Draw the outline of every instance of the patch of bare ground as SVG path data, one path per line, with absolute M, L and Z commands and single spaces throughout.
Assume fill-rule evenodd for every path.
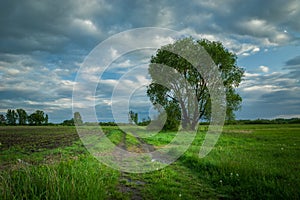
M 71 130 L 53 127 L 34 127 L 30 126 L 20 127 L 0 127 L 0 150 L 5 150 L 10 148 L 14 146 L 17 146 L 23 149 L 29 150 L 31 152 L 39 151 L 39 149 L 54 149 L 58 147 L 63 147 L 71 145 L 75 141 L 80 140 L 75 130 Z M 60 132 L 64 130 L 67 132 Z
M 119 183 L 117 187 L 118 191 L 119 191 L 126 196 L 130 196 L 130 199 L 135 200 L 141 200 L 143 199 L 141 194 L 140 187 L 142 187 L 147 183 L 141 180 L 134 180 L 130 178 L 129 174 L 125 172 L 121 172 L 121 175 L 119 179 Z M 147 144 L 138 137 L 135 136 L 139 142 L 139 144 L 133 147 L 130 147 L 130 149 L 127 149 L 126 144 L 126 134 L 124 131 L 123 134 L 122 140 L 118 145 L 118 147 L 123 149 L 125 150 L 132 151 L 138 153 L 142 153 L 154 151 L 154 147 L 151 145 Z

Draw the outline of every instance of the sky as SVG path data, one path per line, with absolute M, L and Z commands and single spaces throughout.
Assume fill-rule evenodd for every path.
M 225 0 L 221 1 L 215 0 L 166 1 L 134 0 L 66 0 L 62 1 L 54 0 L 28 0 L 24 1 L 12 0 L 2 0 L 0 4 L 0 113 L 5 114 L 8 109 L 24 108 L 29 114 L 38 109 L 48 114 L 50 122 L 58 123 L 71 118 L 73 113 L 72 106 L 73 88 L 76 84 L 76 78 L 80 70 L 84 65 L 85 59 L 95 47 L 116 34 L 136 28 L 151 27 L 166 28 L 180 32 L 182 35 L 222 42 L 225 47 L 236 54 L 238 58 L 237 65 L 245 69 L 245 77 L 237 90 L 243 99 L 242 108 L 236 114 L 237 119 L 278 118 L 300 117 L 300 0 L 294 0 Z M 115 103 L 111 98 L 113 94 L 113 90 L 119 83 L 119 87 L 123 86 L 123 90 L 135 87 L 130 96 L 130 108 L 144 116 L 153 115 L 154 111 L 149 101 L 145 95 L 145 87 L 149 82 L 149 77 L 145 74 L 151 55 L 155 54 L 155 49 L 146 49 L 136 51 L 117 57 L 101 77 L 94 76 L 91 71 L 85 72 L 98 83 L 95 94 L 96 110 L 98 121 L 112 121 L 111 105 Z M 166 37 L 152 37 L 152 42 L 158 45 L 173 40 Z M 105 55 L 116 55 L 116 51 L 112 49 L 102 49 Z M 132 70 L 137 73 L 128 73 Z M 134 43 L 134 37 L 130 41 Z

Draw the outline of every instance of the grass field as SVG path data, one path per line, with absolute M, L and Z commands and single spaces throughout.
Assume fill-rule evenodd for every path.
M 76 133 L 75 127 L 51 126 L 40 127 L 26 126 L 0 126 L 0 199 L 136 199 L 300 199 L 300 125 L 235 125 L 233 126 L 225 126 L 217 144 L 207 157 L 199 159 L 198 154 L 205 135 L 205 131 L 199 131 L 194 141 L 185 154 L 180 157 L 177 161 L 165 168 L 152 172 L 137 174 L 124 173 L 110 168 L 100 163 L 87 152 Z M 114 127 L 103 127 L 104 132 L 113 143 L 129 151 L 138 152 L 142 151 L 142 147 L 146 144 L 154 148 L 158 148 L 170 142 L 176 133 L 169 132 L 160 133 L 141 140 Z M 148 134 L 141 130 L 140 134 Z

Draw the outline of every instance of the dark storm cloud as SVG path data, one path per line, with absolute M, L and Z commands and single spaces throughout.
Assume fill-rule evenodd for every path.
M 35 51 L 45 51 L 54 53 L 64 51 L 66 47 L 85 48 L 89 49 L 109 35 L 115 33 L 131 28 L 147 26 L 155 26 L 157 21 L 161 21 L 159 13 L 164 5 L 164 2 L 160 3 L 139 1 L 90 1 L 88 2 L 80 0 L 70 1 L 72 0 L 60 1 L 56 0 L 52 1 L 37 1 L 31 0 L 14 2 L 16 1 L 7 0 L 1 2 L 0 13 L 0 26 L 5 28 L 1 29 L 0 36 L 0 48 L 1 52 L 10 53 L 25 53 Z
M 64 15 L 65 11 L 64 4 L 58 5 L 59 2 L 51 1 L 2 1 L 1 4 L 0 16 L 1 14 L 0 26 L 5 28 L 1 30 L 0 34 L 1 38 L 1 52 L 12 53 L 24 53 L 34 51 L 54 51 L 58 49 L 60 45 L 62 45 L 65 38 L 62 33 L 63 25 L 67 23 L 66 17 Z
M 297 56 L 285 62 L 286 66 L 282 69 L 289 70 L 289 73 L 285 75 L 286 78 L 295 79 L 299 81 L 297 82 L 300 88 L 300 81 L 299 83 L 300 79 L 300 56 Z
M 300 110 L 300 106 L 299 101 L 300 90 L 299 89 L 295 90 L 291 89 L 292 90 L 285 90 L 277 91 L 262 95 L 262 99 L 266 102 L 265 103 L 280 105 L 285 107 L 290 106 L 288 107 L 299 108 L 296 110 Z M 278 108 L 280 108 L 279 106 Z
M 44 51 L 54 54 L 65 53 L 79 49 L 85 53 L 98 43 L 110 35 L 131 28 L 150 26 L 157 26 L 171 28 L 178 30 L 189 28 L 194 29 L 197 33 L 216 34 L 224 34 L 224 37 L 245 36 L 249 36 L 262 39 L 268 39 L 272 42 L 277 43 L 283 43 L 292 40 L 293 36 L 283 33 L 285 29 L 292 31 L 297 31 L 300 27 L 298 20 L 300 17 L 298 6 L 294 1 L 285 1 L 284 5 L 281 1 L 241 1 L 237 0 L 223 1 L 210 1 L 206 2 L 192 1 L 179 1 L 175 3 L 167 1 L 90 1 L 72 0 L 60 1 L 56 0 L 50 1 L 36 1 L 32 0 L 22 1 L 17 1 L 5 0 L 1 2 L 0 13 L 0 26 L 3 27 L 0 32 L 0 52 L 11 53 L 29 53 L 35 51 Z
M 291 79 L 298 80 L 298 83 L 297 81 L 299 88 L 300 86 L 300 65 L 295 65 L 293 66 L 285 67 L 284 69 L 290 70 L 288 71 L 290 72 L 286 74 L 283 76 L 289 79 Z
M 298 57 L 295 57 L 287 61 L 286 64 L 287 66 L 296 65 L 300 65 L 300 56 L 296 56 Z
M 261 0 L 247 1 L 234 0 L 232 1 L 224 2 L 224 7 L 223 12 L 217 12 L 214 16 L 217 25 L 221 27 L 221 30 L 238 36 L 249 36 L 257 39 L 261 39 L 266 40 L 265 43 L 268 42 L 276 44 L 287 44 L 287 42 L 297 39 L 295 38 L 297 37 L 286 33 L 285 31 L 297 31 L 300 29 L 300 25 L 298 20 L 300 16 L 299 8 L 299 4 L 295 1 L 287 1 L 283 2 L 279 0 L 275 0 L 259 1 Z M 218 5 L 222 8 L 222 5 Z

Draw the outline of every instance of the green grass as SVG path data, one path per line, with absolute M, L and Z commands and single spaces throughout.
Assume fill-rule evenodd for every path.
M 117 145 L 122 141 L 124 136 L 123 132 L 117 129 L 113 129 L 109 131 L 107 135 L 107 136 L 112 143 L 116 145 Z
M 8 171 L 1 173 L 1 185 L 2 199 L 99 199 L 114 198 L 121 195 L 115 190 L 115 186 L 118 180 L 119 175 L 118 171 L 114 171 L 107 167 L 102 165 L 90 156 L 80 156 L 75 159 L 66 160 L 55 165 L 44 165 L 28 167 L 23 167 L 18 170 Z
M 198 149 L 198 145 L 192 145 L 189 151 L 179 160 L 185 165 L 195 172 L 202 180 L 205 180 L 224 194 L 227 194 L 230 198 L 245 199 L 268 199 L 272 198 L 289 199 L 295 199 L 299 198 L 299 191 L 300 185 L 299 181 L 300 173 L 300 161 L 298 157 L 300 150 L 300 127 L 292 125 L 281 126 L 271 125 L 253 125 L 251 126 L 228 126 L 224 128 L 224 132 L 214 149 L 206 158 L 199 160 L 197 157 Z M 199 136 L 194 143 L 202 139 Z
M 161 146 L 169 144 L 176 135 L 176 132 L 160 132 L 154 135 L 155 136 L 145 138 L 145 141 L 149 144 L 151 144 L 155 146 Z
M 89 154 L 76 135 L 74 127 L 0 127 L 0 147 L 1 151 L 0 158 L 0 199 L 129 199 L 139 196 L 145 199 L 300 199 L 300 175 L 300 125 L 232 125 L 224 127 L 223 132 L 214 149 L 204 159 L 199 159 L 198 154 L 205 135 L 205 127 L 201 129 L 187 151 L 174 163 L 163 169 L 141 174 L 123 174 L 100 163 Z M 103 131 L 113 143 L 117 145 L 123 142 L 129 150 L 138 150 L 140 143 L 132 134 L 125 134 L 114 127 L 102 127 Z M 143 141 L 158 147 L 166 145 L 177 135 L 173 132 L 163 132 L 156 134 L 148 133 L 143 128 L 135 133 L 143 136 Z M 95 128 L 87 128 L 87 132 L 93 131 Z M 100 137 L 92 136 L 92 140 Z

